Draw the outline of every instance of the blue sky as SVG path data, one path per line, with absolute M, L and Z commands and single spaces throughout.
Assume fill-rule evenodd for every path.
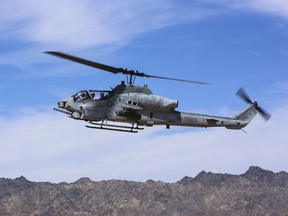
M 257 165 L 275 172 L 283 170 L 287 171 L 287 137 L 284 132 L 287 127 L 288 89 L 288 14 L 288 3 L 283 0 L 274 1 L 270 0 L 221 0 L 217 1 L 207 0 L 183 1 L 165 0 L 117 1 L 113 0 L 101 1 L 84 0 L 80 1 L 65 0 L 57 1 L 11 0 L 0 5 L 0 93 L 2 97 L 0 105 L 0 134 L 1 138 L 0 167 L 2 177 L 14 178 L 21 175 L 35 181 L 70 182 L 86 176 L 94 180 L 119 179 L 142 181 L 150 179 L 172 182 L 180 179 L 186 175 L 193 176 L 203 170 L 215 172 L 242 173 L 251 165 Z M 168 131 L 161 127 L 146 128 L 146 130 L 136 135 L 90 130 L 85 128 L 84 123 L 72 120 L 52 111 L 58 100 L 69 96 L 82 89 L 108 89 L 127 77 L 115 75 L 53 57 L 43 53 L 48 50 L 55 50 L 68 53 L 114 66 L 138 70 L 150 74 L 209 82 L 211 85 L 196 85 L 152 79 L 137 79 L 136 83 L 140 85 L 147 83 L 155 94 L 179 100 L 179 110 L 229 116 L 241 111 L 246 105 L 234 95 L 241 86 L 245 87 L 252 99 L 256 100 L 273 115 L 267 124 L 258 116 L 246 129 L 248 133 L 223 129 L 172 128 Z

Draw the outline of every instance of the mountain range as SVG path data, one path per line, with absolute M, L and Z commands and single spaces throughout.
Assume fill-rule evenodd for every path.
M 283 171 L 276 173 L 256 166 L 252 166 L 243 174 L 238 175 L 214 173 L 202 171 L 195 177 L 185 177 L 174 183 L 168 183 L 157 181 L 149 180 L 145 182 L 139 182 L 122 180 L 92 181 L 88 178 L 82 178 L 75 182 L 71 183 L 65 183 L 33 182 L 28 180 L 23 176 L 14 179 L 0 178 L 0 215 L 3 216 L 51 216 L 60 215 L 66 216 L 79 215 L 83 216 L 108 215 L 152 215 L 174 216 L 197 215 L 272 215 L 288 215 L 288 173 Z

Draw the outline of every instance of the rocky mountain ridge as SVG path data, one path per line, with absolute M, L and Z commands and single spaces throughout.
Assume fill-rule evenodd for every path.
M 29 215 L 39 216 L 66 215 L 140 215 L 243 215 L 288 215 L 288 173 L 284 172 L 276 173 L 253 166 L 248 169 L 245 173 L 240 175 L 222 174 L 218 174 L 202 171 L 194 178 L 187 176 L 175 183 L 166 183 L 157 181 L 149 180 L 145 182 L 137 182 L 121 180 L 112 180 L 96 182 L 92 181 L 88 178 L 82 178 L 73 183 L 64 183 L 54 184 L 46 182 L 32 182 L 22 177 L 11 179 L 0 178 L 0 215 L 6 216 Z

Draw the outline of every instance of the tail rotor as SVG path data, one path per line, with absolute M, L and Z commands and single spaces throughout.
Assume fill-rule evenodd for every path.
M 253 102 L 246 92 L 245 91 L 243 87 L 239 89 L 236 93 L 237 97 L 238 96 L 247 103 L 248 103 L 254 106 L 258 112 L 264 119 L 266 121 L 267 121 L 271 118 L 271 114 L 270 114 L 261 107 L 260 107 L 256 101 Z

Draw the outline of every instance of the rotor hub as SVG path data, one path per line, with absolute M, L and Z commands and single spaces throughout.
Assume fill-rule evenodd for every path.
M 257 109 L 258 105 L 257 101 L 255 101 L 251 104 L 255 106 L 253 107 L 256 107 Z

